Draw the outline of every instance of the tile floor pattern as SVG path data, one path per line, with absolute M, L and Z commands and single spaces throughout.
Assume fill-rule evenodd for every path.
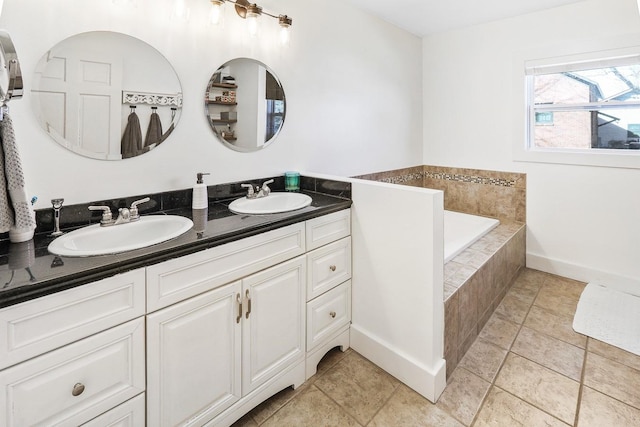
M 548 426 L 611 427 L 640 426 L 640 357 L 576 333 L 572 330 L 572 320 L 578 299 L 586 284 L 525 268 L 449 379 L 449 384 L 435 406 L 351 349 L 343 353 L 334 348 L 319 365 L 318 373 L 296 390 L 287 389 L 260 405 L 236 423 L 233 427 L 276 426 L 316 427 L 325 426 L 398 426 L 477 427 Z

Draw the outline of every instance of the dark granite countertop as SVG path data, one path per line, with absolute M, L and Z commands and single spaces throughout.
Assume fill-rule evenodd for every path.
M 59 257 L 48 252 L 47 246 L 54 239 L 46 233 L 38 233 L 30 242 L 18 243 L 0 242 L 0 308 L 88 283 L 117 274 L 192 253 L 341 210 L 351 207 L 350 188 L 344 192 L 344 183 L 339 183 L 340 190 L 324 193 L 322 187 L 332 189 L 331 182 L 317 183 L 313 180 L 303 180 L 302 192 L 312 197 L 312 204 L 305 208 L 290 212 L 265 215 L 238 215 L 229 211 L 228 205 L 236 196 L 224 199 L 212 198 L 210 189 L 208 219 L 206 228 L 201 234 L 192 229 L 177 238 L 145 248 L 111 255 L 84 257 Z M 179 215 L 191 218 L 190 198 L 186 198 L 179 206 L 149 213 L 154 215 L 165 214 Z

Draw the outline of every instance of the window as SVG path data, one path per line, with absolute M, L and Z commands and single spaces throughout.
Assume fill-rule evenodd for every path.
M 602 60 L 531 67 L 526 70 L 529 112 L 528 117 L 528 150 L 577 152 L 615 152 L 632 150 L 640 156 L 640 56 L 634 55 Z

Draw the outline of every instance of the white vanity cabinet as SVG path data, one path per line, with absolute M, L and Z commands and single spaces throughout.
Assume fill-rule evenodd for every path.
M 0 370 L 0 425 L 10 427 L 41 425 L 76 426 L 87 422 L 138 395 L 142 396 L 145 389 L 144 305 L 144 269 L 140 269 L 12 306 L 0 310 L 0 360 L 4 369 Z
M 350 211 L 346 210 L 284 227 L 155 265 L 147 268 L 148 310 L 159 309 L 147 315 L 147 425 L 160 426 L 189 425 L 227 426 L 232 423 L 265 399 L 291 385 L 298 386 L 306 380 L 308 345 L 308 320 L 311 309 L 323 313 L 323 321 L 336 309 L 334 325 L 348 330 L 350 315 L 350 297 L 341 290 L 351 290 L 348 286 L 341 287 L 351 276 Z M 320 344 L 329 345 L 332 341 L 348 349 L 348 341 L 336 341 L 336 335 L 345 331 L 323 324 L 315 350 L 320 355 Z M 338 307 L 335 296 L 327 299 L 326 294 L 336 287 L 340 289 L 342 306 Z M 314 292 L 313 301 L 326 303 L 322 306 L 309 305 L 309 292 Z M 309 291 L 309 280 L 315 285 L 316 291 Z M 315 278 L 310 279 L 309 268 L 313 269 Z
M 305 350 L 304 305 L 305 257 L 301 256 L 267 269 L 151 314 L 147 317 L 148 385 L 148 426 L 200 425 L 213 418 L 287 368 L 304 361 Z
M 49 426 L 228 426 L 271 396 L 289 386 L 299 387 L 313 372 L 322 356 L 334 346 L 349 347 L 351 255 L 350 210 L 348 209 L 269 231 L 22 303 L 0 309 L 0 426 L 16 427 L 36 425 Z

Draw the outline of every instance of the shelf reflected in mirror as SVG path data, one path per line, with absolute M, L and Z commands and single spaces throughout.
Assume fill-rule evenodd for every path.
M 286 111 L 286 101 L 283 86 L 273 71 L 260 61 L 248 58 L 236 58 L 225 63 L 214 72 L 208 83 L 205 95 L 205 113 L 210 126 L 219 141 L 233 150 L 243 152 L 253 152 L 264 148 L 275 141 L 284 123 Z

